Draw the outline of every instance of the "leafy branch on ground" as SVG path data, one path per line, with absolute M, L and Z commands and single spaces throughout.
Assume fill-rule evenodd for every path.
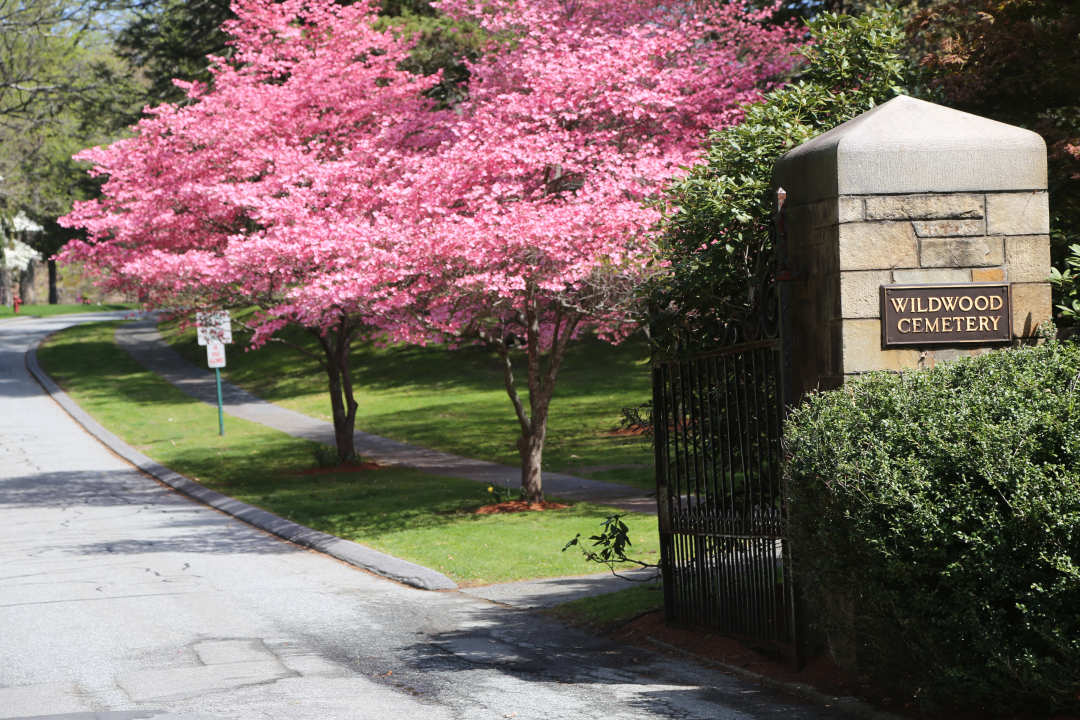
M 574 546 L 579 548 L 587 561 L 606 565 L 614 575 L 623 579 L 639 582 L 653 581 L 659 576 L 659 572 L 649 578 L 639 579 L 627 577 L 616 572 L 616 567 L 629 565 L 644 568 L 660 568 L 657 564 L 650 563 L 626 556 L 627 549 L 632 545 L 629 535 L 629 527 L 623 522 L 624 514 L 609 515 L 601 524 L 603 528 L 600 534 L 591 536 L 587 539 L 595 541 L 592 548 L 600 548 L 599 551 L 586 547 L 579 533 L 562 548 L 563 552 Z

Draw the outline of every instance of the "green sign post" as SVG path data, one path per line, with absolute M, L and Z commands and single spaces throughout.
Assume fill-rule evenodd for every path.
M 215 369 L 219 423 L 219 435 L 224 436 L 223 405 L 220 369 L 226 365 L 225 354 L 225 344 L 232 342 L 230 318 L 228 312 L 222 311 L 197 313 L 197 332 L 199 344 L 207 347 L 208 367 Z

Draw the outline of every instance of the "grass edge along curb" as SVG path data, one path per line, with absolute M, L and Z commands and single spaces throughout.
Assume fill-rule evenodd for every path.
M 41 368 L 37 361 L 37 349 L 49 336 L 39 340 L 38 345 L 27 352 L 25 358 L 27 368 L 52 398 L 77 422 L 92 435 L 120 457 L 157 480 L 199 502 L 290 542 L 319 551 L 349 564 L 412 587 L 425 590 L 450 590 L 459 587 L 451 579 L 435 570 L 382 553 L 354 542 L 303 526 L 209 489 L 161 465 L 133 448 L 98 423 L 65 393 Z
M 741 677 L 774 689 L 800 695 L 806 698 L 841 710 L 849 714 L 869 720 L 908 720 L 900 716 L 875 710 L 861 701 L 851 698 L 831 696 L 820 692 L 805 684 L 788 682 L 772 679 L 738 667 L 704 657 L 647 636 L 647 642 L 668 651 L 673 652 L 698 661 L 706 665 L 716 667 Z

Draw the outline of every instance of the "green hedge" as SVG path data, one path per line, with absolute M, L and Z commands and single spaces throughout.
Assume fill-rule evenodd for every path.
M 859 668 L 915 693 L 927 708 L 979 703 L 1001 710 L 1021 706 L 1042 711 L 1080 708 L 1080 350 L 1077 345 L 1049 342 L 1041 346 L 994 352 L 903 374 L 872 373 L 829 393 L 815 394 L 790 416 L 785 436 L 791 456 L 785 469 L 797 570 L 826 631 L 854 646 Z

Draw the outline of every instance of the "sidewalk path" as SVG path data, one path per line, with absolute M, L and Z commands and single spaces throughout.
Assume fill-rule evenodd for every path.
M 416 469 L 438 475 L 458 477 L 499 486 L 520 487 L 520 470 L 515 467 L 461 457 L 357 431 L 354 439 L 358 453 L 377 461 Z M 167 344 L 158 332 L 155 320 L 143 320 L 122 326 L 116 332 L 116 342 L 142 364 L 194 398 L 216 407 L 217 399 L 214 375 L 207 370 L 191 363 Z M 230 415 L 261 424 L 297 437 L 329 445 L 335 445 L 333 425 L 260 399 L 236 386 L 222 381 L 224 411 Z M 545 493 L 569 500 L 596 502 L 626 510 L 656 514 L 655 500 L 645 497 L 647 491 L 635 487 L 586 479 L 558 473 L 544 472 L 543 479 Z

